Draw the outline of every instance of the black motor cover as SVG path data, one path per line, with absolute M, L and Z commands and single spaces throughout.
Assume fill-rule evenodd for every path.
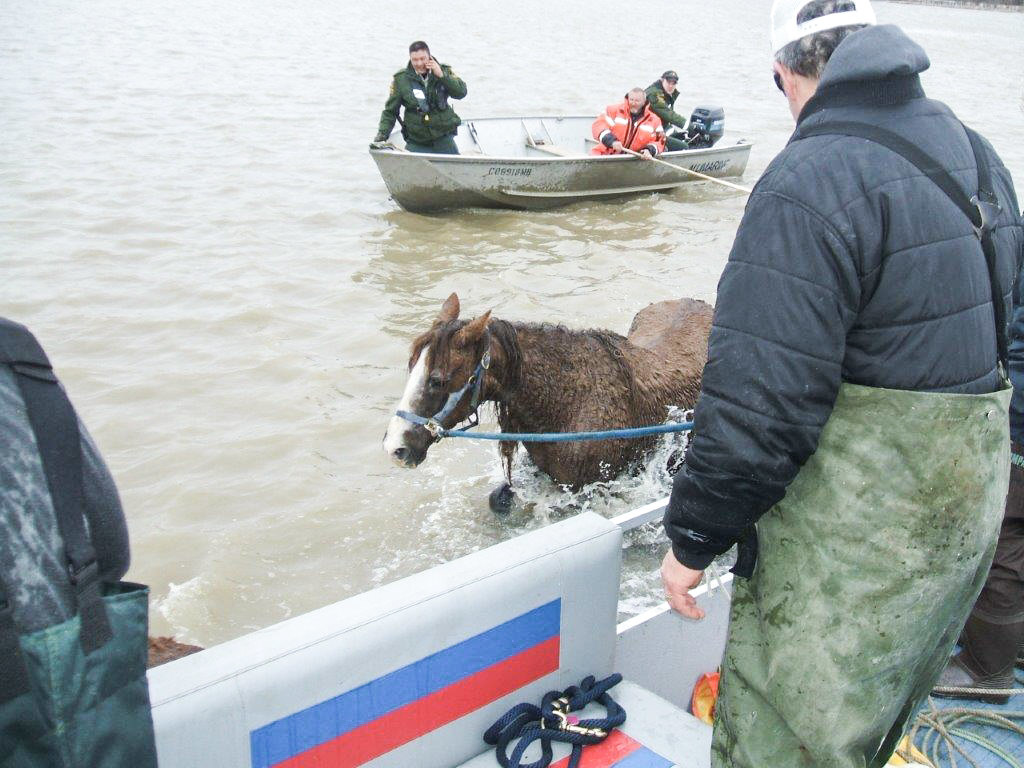
M 724 132 L 724 108 L 716 106 L 698 106 L 692 112 L 687 130 L 688 143 L 690 148 L 705 148 L 713 146 L 722 136 Z

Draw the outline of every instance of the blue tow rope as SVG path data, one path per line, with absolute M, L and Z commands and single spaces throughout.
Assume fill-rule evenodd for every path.
M 471 438 L 496 441 L 525 442 L 562 442 L 641 438 L 657 434 L 691 431 L 695 423 L 687 422 L 598 431 L 551 433 L 471 433 L 467 430 L 476 424 L 472 422 L 468 427 L 449 429 L 443 428 L 436 419 L 424 417 L 404 410 L 397 410 L 396 415 L 411 422 L 425 427 L 438 440 L 445 437 L 462 438 Z

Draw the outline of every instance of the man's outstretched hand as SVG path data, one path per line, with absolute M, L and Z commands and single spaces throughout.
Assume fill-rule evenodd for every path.
M 696 599 L 688 592 L 700 583 L 703 576 L 703 571 L 690 569 L 679 562 L 670 548 L 664 557 L 661 568 L 661 576 L 666 595 L 666 599 L 672 609 L 687 618 L 698 620 L 705 618 L 705 612 L 697 606 Z

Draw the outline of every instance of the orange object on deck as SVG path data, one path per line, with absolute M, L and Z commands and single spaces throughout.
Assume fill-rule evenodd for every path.
M 717 700 L 720 677 L 720 669 L 712 673 L 704 674 L 698 680 L 694 688 L 691 701 L 691 713 L 700 720 L 708 725 L 713 724 L 715 705 Z

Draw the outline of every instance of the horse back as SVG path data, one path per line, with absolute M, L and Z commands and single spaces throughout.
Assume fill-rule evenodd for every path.
M 634 316 L 628 334 L 629 342 L 654 352 L 668 360 L 672 360 L 682 356 L 696 356 L 706 358 L 708 337 L 710 332 L 713 310 L 712 306 L 702 301 L 690 298 L 657 302 L 649 305 Z

